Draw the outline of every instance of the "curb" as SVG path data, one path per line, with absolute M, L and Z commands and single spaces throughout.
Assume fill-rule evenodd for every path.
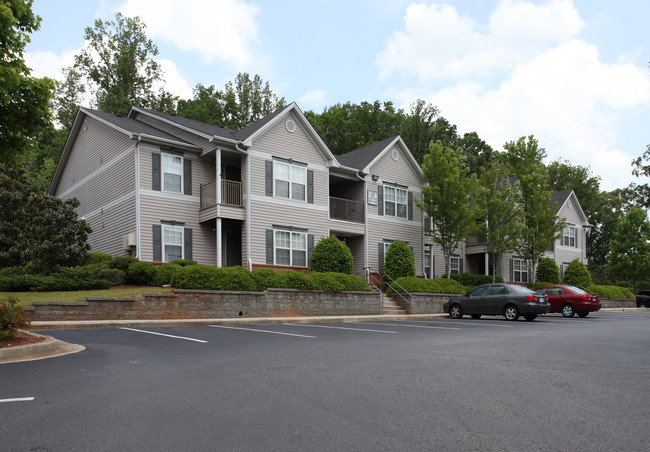
M 0 364 L 7 363 L 27 361 L 65 355 L 65 354 L 74 353 L 84 350 L 85 347 L 78 345 L 65 343 L 49 336 L 44 336 L 28 331 L 22 330 L 28 334 L 45 338 L 44 342 L 0 349 Z

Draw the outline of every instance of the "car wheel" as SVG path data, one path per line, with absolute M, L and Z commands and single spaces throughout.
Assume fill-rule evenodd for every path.
M 580 318 L 588 317 L 589 313 L 588 311 L 582 311 L 577 313 Z
M 537 318 L 537 314 L 527 314 L 522 317 L 524 317 L 526 321 L 533 321 Z
M 449 312 L 450 317 L 454 319 L 458 319 L 462 318 L 463 314 L 463 310 L 461 306 L 457 304 L 455 304 L 450 307 Z
M 507 320 L 516 321 L 519 317 L 519 312 L 518 308 L 514 305 L 509 305 L 505 307 L 504 311 L 504 315 Z
M 481 317 L 481 315 L 479 314 L 473 314 L 470 316 L 474 319 L 480 319 Z
M 568 304 L 563 305 L 561 309 L 562 315 L 565 317 L 573 317 L 575 314 L 575 309 L 573 305 L 566 303 Z
M 640 303 L 638 307 L 642 308 L 646 308 L 647 306 L 647 304 L 645 303 Z

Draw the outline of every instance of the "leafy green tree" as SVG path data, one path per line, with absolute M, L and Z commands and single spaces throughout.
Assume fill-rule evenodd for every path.
M 559 268 L 556 262 L 552 258 L 546 257 L 540 260 L 536 273 L 536 280 L 539 281 L 552 284 L 560 284 L 560 273 Z
M 480 174 L 482 168 L 488 168 L 495 158 L 494 150 L 485 141 L 481 139 L 476 132 L 472 132 L 466 133 L 459 140 L 459 145 L 463 152 L 469 172 L 473 174 Z
M 522 137 L 516 142 L 509 142 L 504 145 L 506 152 L 504 158 L 508 165 L 512 174 L 518 178 L 521 189 L 521 201 L 524 211 L 521 234 L 519 235 L 514 247 L 515 251 L 524 259 L 531 262 L 533 278 L 538 263 L 551 243 L 559 237 L 564 226 L 564 222 L 559 220 L 555 214 L 557 206 L 550 206 L 551 192 L 548 182 L 548 175 L 542 160 L 546 155 L 544 149 L 539 147 L 537 140 L 532 136 Z
M 23 153 L 34 144 L 37 136 L 41 131 L 52 128 L 49 103 L 54 87 L 54 81 L 48 78 L 35 78 L 30 76 L 31 70 L 24 61 L 24 51 L 26 44 L 30 41 L 29 34 L 39 30 L 41 18 L 33 13 L 32 8 L 33 0 L 6 0 L 0 3 L 0 162 L 15 167 L 19 165 Z
M 463 164 L 460 152 L 457 148 L 446 147 L 439 141 L 430 145 L 430 153 L 425 155 L 422 167 L 423 176 L 428 185 L 422 190 L 423 196 L 422 201 L 415 199 L 416 204 L 423 210 L 432 221 L 433 229 L 425 228 L 425 232 L 431 235 L 435 243 L 440 245 L 444 254 L 447 278 L 451 271 L 451 256 L 458 246 L 474 229 L 477 213 L 471 204 L 472 196 L 476 181 L 474 176 L 469 176 L 466 168 Z
M 615 280 L 631 280 L 635 291 L 637 282 L 645 280 L 650 272 L 650 223 L 646 211 L 638 207 L 633 207 L 618 224 L 613 236 L 606 266 L 607 273 Z
M 632 162 L 633 169 L 632 173 L 637 177 L 641 177 L 650 178 L 650 145 L 648 145 L 646 151 L 639 157 L 635 158 Z M 630 190 L 638 195 L 639 204 L 646 209 L 650 209 L 650 181 L 643 184 L 631 184 L 629 187 Z
M 480 237 L 484 240 L 489 258 L 489 262 L 492 267 L 493 282 L 496 282 L 496 266 L 503 253 L 513 250 L 517 239 L 521 232 L 521 224 L 523 213 L 520 201 L 521 195 L 518 181 L 509 183 L 507 170 L 500 162 L 494 162 L 488 170 L 482 167 L 476 191 L 474 197 L 477 209 L 477 218 L 480 218 L 477 231 Z
M 317 272 L 333 272 L 351 274 L 353 273 L 353 257 L 351 252 L 346 244 L 335 236 L 333 235 L 322 239 L 315 245 L 311 255 L 310 264 L 310 270 Z
M 36 188 L 27 181 L 23 170 L 9 168 L 0 164 L 0 211 L 4 214 L 0 215 L 0 267 L 23 266 L 30 262 L 40 271 L 47 272 L 54 270 L 58 266 L 73 266 L 83 262 L 89 249 L 86 241 L 91 228 L 85 221 L 77 218 L 75 208 L 79 206 L 79 202 L 76 198 L 65 200 L 50 196 L 37 194 Z
M 435 106 L 428 104 L 422 99 L 419 99 L 410 106 L 410 113 L 403 118 L 400 134 L 415 159 L 420 163 L 429 149 L 429 145 L 434 139 L 434 123 L 439 114 L 439 110 Z
M 401 277 L 415 276 L 415 265 L 414 254 L 413 252 L 406 243 L 399 240 L 395 240 L 390 245 L 385 255 L 383 269 L 384 273 L 394 280 L 396 280 Z M 389 283 L 392 281 L 386 281 Z
M 576 259 L 569 264 L 564 272 L 563 279 L 564 283 L 581 287 L 586 288 L 592 283 L 591 276 L 587 268 L 582 262 Z

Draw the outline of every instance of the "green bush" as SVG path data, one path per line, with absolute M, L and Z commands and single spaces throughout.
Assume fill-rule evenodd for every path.
M 415 265 L 414 254 L 407 244 L 399 240 L 396 240 L 391 243 L 385 254 L 383 272 L 394 280 L 403 277 L 415 276 Z
M 107 264 L 108 268 L 117 269 L 124 271 L 126 273 L 130 265 L 131 265 L 139 260 L 135 258 L 130 256 L 122 256 L 118 257 L 113 257 Z
M 12 336 L 18 328 L 29 326 L 30 322 L 25 313 L 22 307 L 18 304 L 20 300 L 10 297 L 9 296 L 7 303 L 2 303 L 0 306 L 0 340 Z
M 152 285 L 156 274 L 156 265 L 146 262 L 137 261 L 129 266 L 126 272 L 126 284 L 143 285 Z
M 155 274 L 153 279 L 152 284 L 156 286 L 171 285 L 177 273 L 179 273 L 183 267 L 175 263 L 168 263 L 156 267 Z
M 560 273 L 559 268 L 555 261 L 548 257 L 544 257 L 546 258 L 541 259 L 537 267 L 536 274 L 536 281 L 546 281 L 552 284 L 560 284 Z
M 257 285 L 246 270 L 239 266 L 233 267 L 220 268 L 199 264 L 183 267 L 173 275 L 172 284 L 175 288 L 210 290 L 247 291 L 257 291 Z
M 114 257 L 110 254 L 98 252 L 92 252 L 88 254 L 87 260 L 87 264 L 100 264 L 107 265 Z
M 340 273 L 336 273 L 336 277 L 344 286 L 344 291 L 370 291 L 372 290 L 366 281 L 362 278 L 358 276 L 354 275 Z
M 472 287 L 493 282 L 493 277 L 490 275 L 478 275 L 466 273 L 451 273 L 449 278 L 459 282 L 462 286 Z M 503 278 L 497 275 L 494 279 L 496 283 L 503 283 Z M 446 279 L 446 274 L 441 277 Z
M 297 289 L 304 290 L 311 290 L 315 289 L 313 279 L 307 274 L 303 273 L 292 270 L 288 270 L 280 273 L 279 288 Z
M 592 283 L 590 274 L 587 268 L 583 263 L 576 259 L 571 262 L 564 272 L 563 283 L 568 284 L 587 288 Z
M 172 263 L 180 266 L 183 267 L 190 265 L 195 265 L 199 264 L 195 261 L 193 260 L 182 259 L 178 259 L 171 262 Z
M 353 257 L 351 252 L 347 245 L 343 241 L 339 240 L 336 236 L 332 236 L 322 239 L 316 244 L 311 255 L 310 270 L 314 272 L 333 272 L 351 274 L 353 273 Z
M 616 286 L 594 285 L 590 285 L 586 288 L 590 291 L 598 294 L 602 298 L 621 298 L 634 299 L 635 297 L 633 293 L 629 289 L 622 287 Z
M 309 274 L 315 290 L 338 292 L 346 290 L 345 285 L 340 281 L 338 277 L 339 273 L 330 272 L 324 273 L 317 272 L 313 272 Z
M 124 284 L 126 279 L 126 275 L 124 271 L 118 269 L 100 268 L 100 273 L 101 277 L 105 279 L 111 283 L 111 285 L 120 285 Z M 88 269 L 88 266 L 83 267 Z
M 425 279 L 412 276 L 413 277 L 403 277 L 396 280 L 396 283 L 400 285 L 396 287 L 397 291 L 392 287 L 388 287 L 387 293 L 394 293 L 402 290 L 398 287 L 400 286 L 405 290 L 410 293 L 431 293 L 454 294 L 462 294 L 467 292 L 467 288 L 456 280 L 443 278 L 437 279 Z
M 281 279 L 280 274 L 277 270 L 270 268 L 257 268 L 250 273 L 251 277 L 255 283 L 258 291 L 263 291 L 270 288 L 280 287 L 281 283 Z

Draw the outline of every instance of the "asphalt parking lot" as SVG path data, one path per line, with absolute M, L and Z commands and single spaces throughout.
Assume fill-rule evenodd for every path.
M 650 311 L 595 313 L 584 319 L 547 315 L 533 322 L 508 322 L 499 317 L 368 322 L 319 324 L 277 324 L 47 331 L 42 333 L 87 347 L 83 352 L 45 360 L 0 365 L 0 435 L 4 450 L 533 450 L 650 450 L 650 392 L 646 389 L 650 372 Z

